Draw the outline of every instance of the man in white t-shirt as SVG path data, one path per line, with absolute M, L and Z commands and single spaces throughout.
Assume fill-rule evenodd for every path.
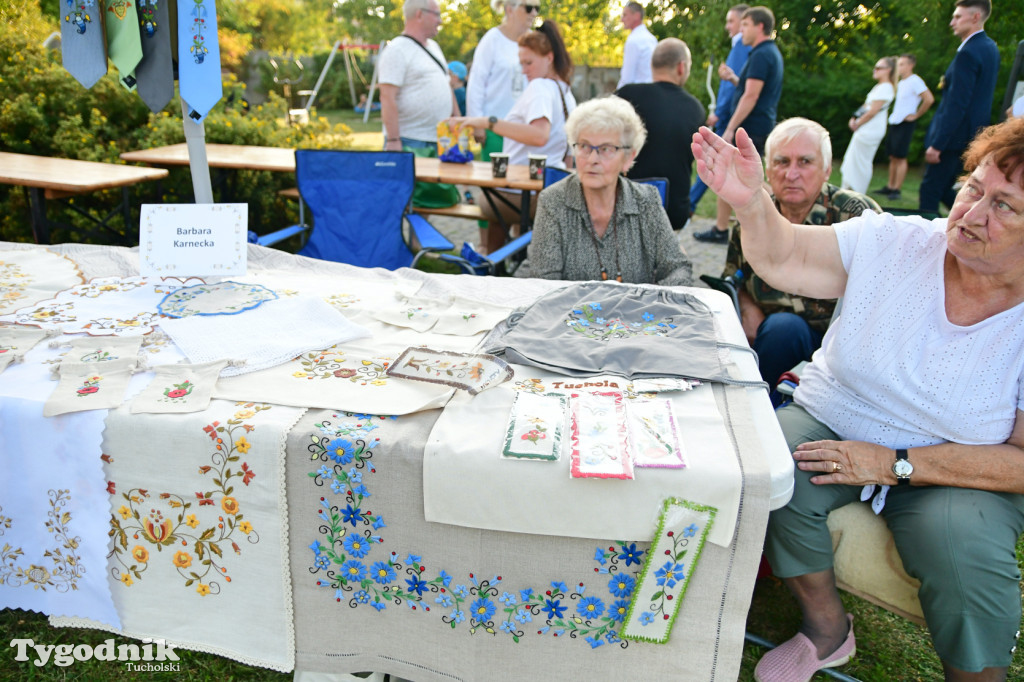
M 907 159 L 911 140 L 917 121 L 934 104 L 934 96 L 920 77 L 913 72 L 917 59 L 911 54 L 903 54 L 898 58 L 897 71 L 899 80 L 892 112 L 888 119 L 887 150 L 890 158 L 888 182 L 885 187 L 875 190 L 874 193 L 884 195 L 893 200 L 900 199 L 902 185 L 908 169 Z
M 631 83 L 652 83 L 651 58 L 658 41 L 650 32 L 644 24 L 644 7 L 637 2 L 633 1 L 626 4 L 622 14 L 622 25 L 631 31 L 625 42 L 623 57 L 623 64 L 617 89 Z
M 432 38 L 437 35 L 441 22 L 438 0 L 406 0 L 403 10 L 405 21 L 403 33 L 392 40 L 381 55 L 378 70 L 380 86 L 381 112 L 385 135 L 385 150 L 399 151 L 404 147 L 424 148 L 436 145 L 437 137 L 436 127 L 439 122 L 459 113 L 458 106 L 449 83 L 447 63 L 439 46 Z

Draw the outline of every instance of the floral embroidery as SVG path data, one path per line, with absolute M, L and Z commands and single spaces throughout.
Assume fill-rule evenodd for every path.
M 477 318 L 478 315 L 476 313 L 472 313 L 462 312 L 461 315 L 463 320 L 468 322 L 469 321 L 473 319 Z
M 620 319 L 607 319 L 599 315 L 602 309 L 600 302 L 590 302 L 572 310 L 566 318 L 566 326 L 588 338 L 603 340 L 626 338 L 640 335 L 655 336 L 665 336 L 677 326 L 672 323 L 672 317 L 658 320 L 649 312 L 642 313 L 641 321 L 624 321 Z
M 344 293 L 327 296 L 323 300 L 337 309 L 341 310 L 347 308 L 360 301 L 360 299 L 353 295 Z
M 407 319 L 411 319 L 415 316 L 418 316 L 426 318 L 430 316 L 431 312 L 421 305 L 417 307 L 411 307 L 402 311 L 402 314 L 406 315 Z
M 99 280 L 84 284 L 79 285 L 68 291 L 69 295 L 85 298 L 96 298 L 104 294 L 115 292 L 129 292 L 139 288 L 147 284 L 147 280 L 140 278 L 134 278 L 116 281 L 112 277 Z
M 157 306 L 159 312 L 169 317 L 180 318 L 196 315 L 221 315 L 236 314 L 258 307 L 266 301 L 278 299 L 278 294 L 262 285 L 225 281 L 214 284 L 203 284 L 180 288 L 167 295 Z
M 193 18 L 193 24 L 191 29 L 192 39 L 192 45 L 188 48 L 196 64 L 203 64 L 206 55 L 209 51 L 205 44 L 206 40 L 204 33 L 206 25 L 207 8 L 203 5 L 204 0 L 192 0 L 195 6 L 192 9 L 190 13 Z
M 513 371 L 504 360 L 489 354 L 462 353 L 444 350 L 437 350 L 426 347 L 412 347 L 406 349 L 386 372 L 389 376 L 446 385 L 465 390 L 473 395 L 512 378 Z
M 12 345 L 8 346 L 2 345 L 0 345 L 0 354 L 6 353 L 17 349 L 17 347 Z
M 99 385 L 103 378 L 102 376 L 94 375 L 84 379 L 81 387 L 76 390 L 77 397 L 84 397 L 98 393 L 100 389 Z
M 20 266 L 16 263 L 0 261 L 0 302 L 11 303 L 26 296 L 26 291 L 34 282 L 34 278 L 23 272 Z
M 45 550 L 39 564 L 31 564 L 26 568 L 20 565 L 18 560 L 24 555 L 24 551 L 5 542 L 0 552 L 0 584 L 15 587 L 31 585 L 33 589 L 45 591 L 51 587 L 61 593 L 78 589 L 77 582 L 86 571 L 81 565 L 81 558 L 76 552 L 83 538 L 70 535 L 71 512 L 64 510 L 70 500 L 70 490 L 50 490 L 48 493 L 50 508 L 45 526 L 59 545 Z M 11 528 L 12 522 L 10 518 L 0 515 L 0 535 Z
M 247 403 L 223 425 L 217 420 L 203 428 L 213 443 L 210 464 L 199 466 L 199 474 L 212 476 L 212 489 L 194 492 L 194 498 L 167 492 L 160 493 L 155 500 L 147 489 L 135 488 L 121 494 L 124 502 L 110 521 L 115 546 L 111 554 L 121 566 L 111 569 L 112 576 L 128 587 L 136 580 L 141 580 L 152 560 L 150 549 L 155 548 L 158 554 L 175 547 L 170 562 L 183 579 L 186 587 L 197 584 L 197 592 L 203 596 L 220 594 L 222 585 L 214 577 L 222 577 L 229 584 L 231 579 L 224 561 L 224 552 L 228 545 L 237 556 L 241 553 L 239 532 L 249 544 L 259 543 L 259 535 L 249 522 L 244 519 L 239 493 L 232 484 L 232 479 L 239 478 L 245 487 L 257 476 L 244 461 L 237 470 L 231 466 L 252 446 L 246 437 L 256 428 L 245 420 L 273 406 Z M 130 539 L 138 543 L 129 548 Z M 202 507 L 213 507 L 204 513 Z
M 195 386 L 191 381 L 186 380 L 181 383 L 173 384 L 164 390 L 164 395 L 167 399 L 162 402 L 184 402 L 184 398 L 191 394 Z
M 345 379 L 364 386 L 368 385 L 381 386 L 386 385 L 388 379 L 386 372 L 393 358 L 386 356 L 376 356 L 371 359 L 355 360 L 348 360 L 343 351 L 337 349 L 337 345 L 325 350 L 306 353 L 298 357 L 302 369 L 293 373 L 294 378 L 307 379 L 328 379 L 332 378 Z
M 337 425 L 325 420 L 316 425 L 320 432 L 311 435 L 311 461 L 320 467 L 308 473 L 311 483 L 320 489 L 317 536 L 309 546 L 312 553 L 309 571 L 330 599 L 351 608 L 371 607 L 377 611 L 404 605 L 424 614 L 433 612 L 454 631 L 462 627 L 470 634 L 485 633 L 494 636 L 507 636 L 517 643 L 529 633 L 586 641 L 593 650 L 607 643 L 626 648 L 629 644 L 619 636 L 622 621 L 629 610 L 638 577 L 627 569 L 633 564 L 640 566 L 644 550 L 625 543 L 596 550 L 594 574 L 602 577 L 593 585 L 556 580 L 548 584 L 516 589 L 509 588 L 503 576 L 482 577 L 470 572 L 462 580 L 412 552 L 386 551 L 384 534 L 375 534 L 387 528 L 383 517 L 362 509 L 372 490 L 366 474 L 376 474 L 372 453 L 381 440 L 371 435 L 383 418 L 345 412 L 332 415 L 342 421 Z

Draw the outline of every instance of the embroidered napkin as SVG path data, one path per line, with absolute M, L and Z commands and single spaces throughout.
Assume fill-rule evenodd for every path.
M 64 360 L 60 365 L 60 379 L 58 384 L 44 406 L 43 415 L 47 417 L 73 412 L 101 409 L 115 408 L 120 405 L 137 361 L 137 357 L 127 357 L 103 362 L 90 361 L 82 362 Z
M 445 385 L 460 389 L 466 390 L 473 395 L 511 379 L 514 371 L 503 360 L 487 354 L 471 354 L 420 347 L 406 349 L 386 371 L 389 376 Z
M 83 278 L 77 265 L 69 259 L 45 249 L 27 249 L 23 250 L 0 251 L 0 316 L 53 297 L 58 291 L 66 289 L 82 282 Z
M 688 586 L 704 547 L 705 540 L 717 511 L 714 507 L 695 504 L 675 497 L 665 500 L 655 536 L 644 563 L 643 570 L 621 632 L 624 639 L 666 643 L 681 606 Z
M 273 291 L 259 284 L 224 281 L 219 283 L 195 285 L 178 289 L 168 294 L 158 305 L 159 312 L 169 317 L 180 318 L 195 315 L 233 315 L 258 307 L 265 301 L 278 299 L 278 295 Z
M 226 366 L 227 362 L 222 360 L 203 364 L 182 364 L 162 365 L 154 368 L 155 377 L 150 383 L 131 403 L 130 409 L 131 413 L 185 413 L 205 410 L 209 405 L 215 384 L 222 369 Z
M 304 410 L 256 403 L 234 404 L 215 400 L 206 411 L 189 414 L 131 414 L 125 406 L 109 414 L 102 444 L 109 460 L 106 471 L 110 485 L 105 508 L 112 549 L 105 570 L 121 619 L 121 634 L 136 638 L 159 636 L 176 646 L 218 654 L 249 664 L 286 672 L 293 667 L 295 646 L 292 615 L 291 578 L 288 561 L 288 526 L 283 473 L 286 436 Z M 57 625 L 96 626 L 86 622 L 58 620 Z
M 350 321 L 332 306 L 315 297 L 298 297 L 269 302 L 242 314 L 225 316 L 207 316 L 195 315 L 179 319 L 161 320 L 160 325 L 193 363 L 205 363 L 220 360 L 234 361 L 221 372 L 225 377 L 249 373 L 283 364 L 306 352 L 321 349 L 371 335 L 367 329 Z
M 0 330 L 0 373 L 12 362 L 20 361 L 26 352 L 50 334 L 45 330 L 14 326 L 2 326 Z

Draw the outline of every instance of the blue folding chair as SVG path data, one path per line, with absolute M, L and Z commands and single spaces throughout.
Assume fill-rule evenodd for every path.
M 313 217 L 313 229 L 306 244 L 298 253 L 305 256 L 371 268 L 378 267 L 392 270 L 402 267 L 414 267 L 423 254 L 451 250 L 455 246 L 422 217 L 409 211 L 415 180 L 414 155 L 410 152 L 388 152 L 336 150 L 296 150 L 296 176 L 301 199 L 309 207 Z M 269 246 L 310 229 L 308 225 L 294 225 L 258 238 L 257 244 Z M 420 249 L 414 253 L 403 228 L 406 222 Z

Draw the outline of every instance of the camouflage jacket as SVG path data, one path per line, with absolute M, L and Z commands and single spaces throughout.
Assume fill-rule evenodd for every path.
M 830 322 L 835 306 L 835 299 L 816 299 L 784 293 L 771 287 L 753 272 L 742 253 L 740 242 L 740 226 L 734 225 L 729 245 L 724 274 L 729 275 L 742 268 L 744 274 L 744 288 L 766 315 L 778 312 L 793 312 L 804 318 L 810 326 L 820 332 L 824 332 Z M 881 213 L 879 205 L 868 196 L 826 183 L 803 224 L 810 225 L 832 225 L 858 216 L 867 208 Z

